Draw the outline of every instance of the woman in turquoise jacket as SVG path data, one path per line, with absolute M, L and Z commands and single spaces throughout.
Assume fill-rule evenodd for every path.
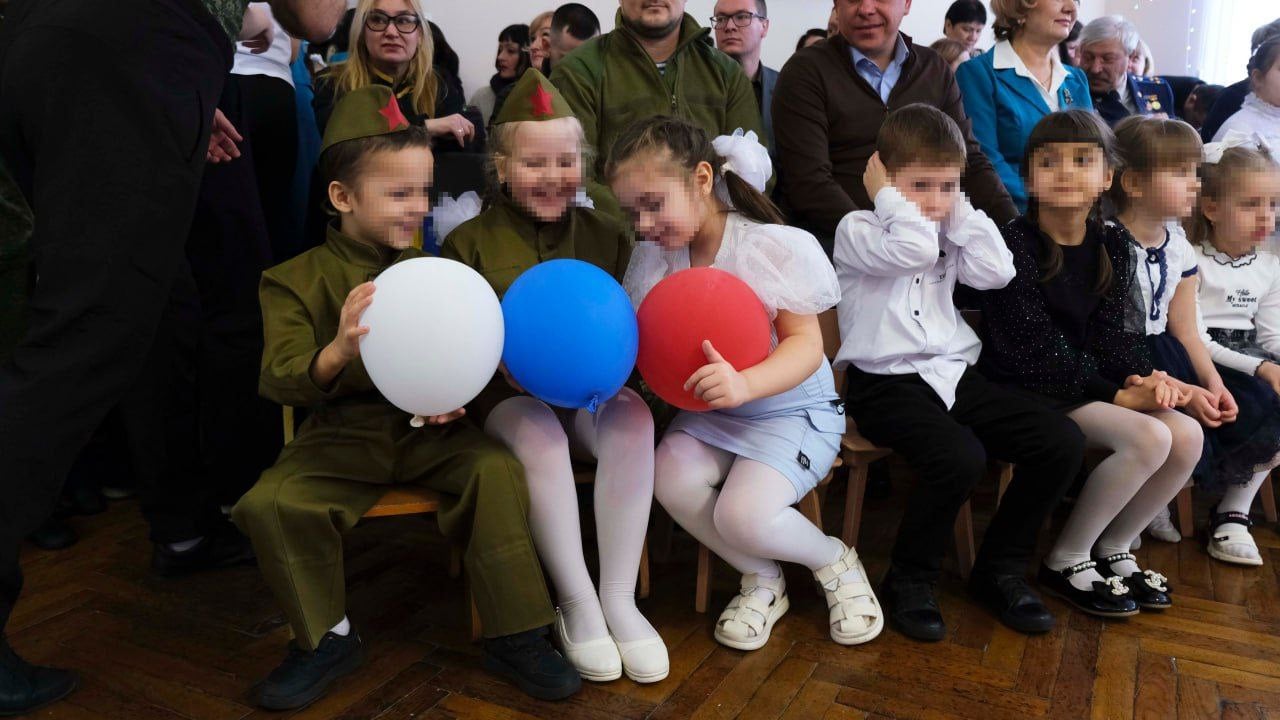
M 1037 122 L 1051 112 L 1073 108 L 1092 108 L 1087 77 L 1080 69 L 1063 65 L 1056 46 L 1067 37 L 1076 20 L 1077 0 L 1039 0 L 1028 11 L 1021 0 L 991 0 L 995 17 L 994 30 L 999 41 L 991 50 L 962 64 L 956 74 L 966 113 L 971 121 L 974 135 L 996 170 L 1019 210 L 1025 212 L 1027 198 L 1021 174 L 1021 169 L 1027 138 Z

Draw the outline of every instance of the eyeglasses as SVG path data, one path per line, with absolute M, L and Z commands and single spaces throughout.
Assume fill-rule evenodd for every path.
M 754 19 L 758 18 L 762 20 L 767 20 L 765 16 L 754 13 L 746 12 L 743 12 L 732 15 L 718 15 L 711 18 L 712 27 L 719 28 L 727 21 L 731 19 L 736 27 L 743 28 L 749 26 Z
M 390 24 L 394 24 L 397 31 L 402 34 L 410 34 L 414 32 L 420 27 L 421 21 L 417 15 L 411 14 L 402 14 L 391 16 L 379 11 L 373 11 L 368 14 L 365 20 L 365 27 L 369 30 L 375 32 L 385 31 Z

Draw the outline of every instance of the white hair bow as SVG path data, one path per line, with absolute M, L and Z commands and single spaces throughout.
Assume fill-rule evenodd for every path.
M 758 190 L 763 193 L 769 180 L 773 173 L 772 163 L 767 150 L 759 141 L 755 131 L 744 132 L 740 127 L 731 135 L 723 135 L 715 138 L 712 143 L 716 153 L 725 159 L 715 185 L 716 194 L 726 205 L 733 206 L 722 174 L 732 171 Z
M 1204 161 L 1209 164 L 1217 164 L 1221 159 L 1225 151 L 1232 148 L 1241 147 L 1262 150 L 1275 157 L 1275 152 L 1266 138 L 1257 133 L 1248 133 L 1232 130 L 1227 133 L 1221 141 L 1208 143 L 1204 147 Z

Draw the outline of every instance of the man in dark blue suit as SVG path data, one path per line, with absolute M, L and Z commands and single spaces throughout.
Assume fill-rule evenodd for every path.
M 1137 76 L 1128 72 L 1129 59 L 1138 46 L 1139 38 L 1135 25 L 1121 17 L 1112 15 L 1098 18 L 1087 24 L 1081 34 L 1081 65 L 1088 76 L 1094 107 L 1107 123 L 1112 126 L 1132 114 L 1176 116 L 1172 87 L 1165 80 Z
M 767 35 L 769 28 L 766 0 L 718 0 L 714 6 L 713 23 L 717 47 L 740 64 L 752 84 L 757 102 L 760 107 L 766 136 L 760 140 L 767 146 L 772 157 L 774 152 L 772 113 L 772 98 L 778 75 L 776 70 L 764 66 L 761 60 L 762 41 Z

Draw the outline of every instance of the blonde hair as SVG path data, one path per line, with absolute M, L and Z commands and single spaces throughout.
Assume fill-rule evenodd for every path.
M 418 49 L 409 64 L 407 76 L 412 79 L 411 103 L 416 114 L 434 118 L 437 88 L 436 77 L 433 68 L 434 44 L 420 0 L 404 0 L 421 21 L 417 30 L 420 37 Z M 359 0 L 353 15 L 349 40 L 349 58 L 332 69 L 337 96 L 373 84 L 374 70 L 364 39 L 366 17 L 373 9 L 376 0 Z
M 1025 22 L 1028 15 L 1038 5 L 1038 0 L 991 0 L 991 8 L 994 15 L 993 30 L 995 37 L 999 40 L 1011 40 L 1021 29 Z
M 554 13 L 553 11 L 546 11 L 537 15 L 529 25 L 530 31 L 530 43 L 537 41 L 537 29 L 540 24 L 545 23 L 550 27 Z
M 1201 168 L 1202 180 L 1202 191 L 1196 210 L 1184 224 L 1188 239 L 1193 244 L 1212 243 L 1214 234 L 1212 223 L 1203 213 L 1203 203 L 1204 199 L 1221 200 L 1227 195 L 1241 174 L 1259 172 L 1280 172 L 1280 165 L 1266 150 L 1242 146 L 1225 149 L 1218 163 L 1204 163 Z
M 488 153 L 485 165 L 487 191 L 492 198 L 502 193 L 502 183 L 499 178 L 498 167 L 499 163 L 509 159 L 515 151 L 515 136 L 520 126 L 526 122 L 548 122 L 571 121 L 575 129 L 583 171 L 583 179 L 586 180 L 587 169 L 594 160 L 594 152 L 587 140 L 581 123 L 576 117 L 569 116 L 545 121 L 518 121 L 495 124 L 487 137 Z
M 1144 77 L 1150 77 L 1155 75 L 1154 57 L 1148 45 L 1143 40 L 1139 39 L 1138 44 L 1138 48 L 1130 55 L 1139 54 L 1142 58 L 1143 66 L 1140 74 Z

